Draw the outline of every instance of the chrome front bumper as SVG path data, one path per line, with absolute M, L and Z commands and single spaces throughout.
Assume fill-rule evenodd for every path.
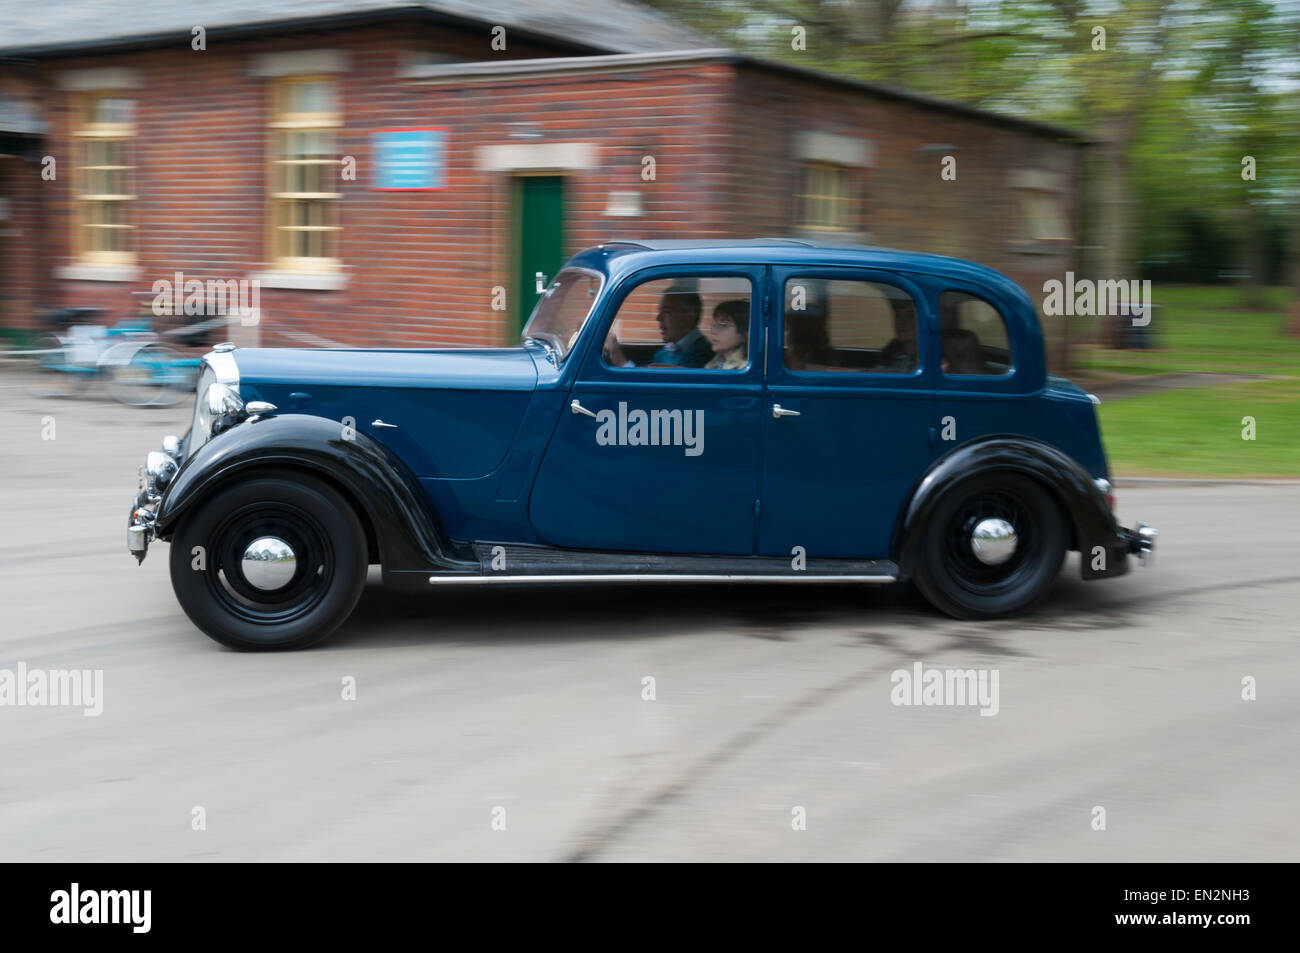
M 152 511 L 140 506 L 133 506 L 129 521 L 127 533 L 127 543 L 128 551 L 137 558 L 138 564 L 142 563 L 147 553 L 148 547 L 154 536 L 153 520 L 154 515 Z
M 1124 537 L 1128 545 L 1128 553 L 1137 555 L 1140 564 L 1145 566 L 1153 564 L 1158 533 L 1157 529 L 1143 522 L 1139 522 L 1134 529 L 1123 529 Z
M 163 441 L 163 450 L 148 452 L 145 463 L 138 470 L 138 492 L 132 505 L 128 521 L 127 538 L 127 550 L 137 558 L 138 564 L 143 562 L 150 543 L 156 536 L 155 525 L 158 505 L 163 491 L 177 471 L 182 460 L 182 443 L 178 437 L 168 435 Z

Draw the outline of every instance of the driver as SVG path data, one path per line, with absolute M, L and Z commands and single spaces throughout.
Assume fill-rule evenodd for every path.
M 667 365 L 691 368 L 703 368 L 714 356 L 711 344 L 698 328 L 703 305 L 698 293 L 675 286 L 666 290 L 661 298 L 657 318 L 664 344 L 651 358 L 650 365 Z M 609 364 L 619 367 L 636 367 L 621 347 L 612 329 L 606 341 L 606 359 Z

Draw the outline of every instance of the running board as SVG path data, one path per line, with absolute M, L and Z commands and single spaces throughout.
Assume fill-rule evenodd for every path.
M 428 578 L 429 584 L 477 584 L 510 583 L 540 584 L 545 583 L 671 583 L 694 582 L 793 583 L 834 583 L 888 584 L 897 581 L 896 574 L 883 575 L 817 574 L 800 571 L 793 571 L 784 575 L 773 575 L 750 573 L 679 574 L 675 573 L 553 574 L 508 574 L 500 572 L 489 575 L 476 575 L 453 573 L 433 575 Z
M 533 545 L 478 543 L 473 546 L 479 564 L 477 572 L 445 572 L 429 576 L 431 585 L 446 582 L 669 582 L 771 582 L 834 581 L 864 583 L 888 583 L 897 580 L 898 566 L 890 560 L 837 559 L 754 556 L 707 556 L 692 554 L 658 554 L 569 550 Z

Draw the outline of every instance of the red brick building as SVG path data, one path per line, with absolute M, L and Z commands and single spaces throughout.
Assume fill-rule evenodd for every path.
M 27 23 L 34 14 L 0 13 L 0 326 L 23 327 L 44 307 L 98 306 L 127 317 L 159 279 L 257 280 L 257 320 L 235 318 L 222 338 L 273 345 L 322 340 L 363 345 L 495 344 L 515 341 L 539 271 L 548 276 L 573 251 L 613 237 L 733 237 L 814 235 L 959 255 L 1002 269 L 1040 299 L 1042 283 L 1074 266 L 1080 138 L 1070 131 L 720 51 L 646 9 L 627 2 L 352 3 L 326 0 L 293 5 L 304 17 L 265 23 L 249 4 L 172 5 L 167 22 L 141 23 L 130 2 L 106 25 Z M 1048 324 L 1053 364 L 1063 358 L 1064 328 Z

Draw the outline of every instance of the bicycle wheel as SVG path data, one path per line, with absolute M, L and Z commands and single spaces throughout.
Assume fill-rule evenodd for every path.
M 158 368 L 158 378 L 163 387 L 156 401 L 155 406 L 171 406 L 188 398 L 195 393 L 199 371 L 200 359 L 190 359 L 177 356 L 178 352 L 168 349 L 170 356 L 165 365 Z
M 30 391 L 33 396 L 44 399 L 74 396 L 84 390 L 95 369 L 75 362 L 71 358 L 69 351 L 56 335 L 43 335 L 37 339 L 35 347 L 31 353 L 33 357 L 33 378 Z
M 134 348 L 126 355 L 119 351 L 119 356 L 102 363 L 107 390 L 114 399 L 131 406 L 167 406 L 175 403 L 184 397 L 183 385 L 185 374 L 177 365 L 180 357 L 174 349 L 158 343 L 147 343 Z

